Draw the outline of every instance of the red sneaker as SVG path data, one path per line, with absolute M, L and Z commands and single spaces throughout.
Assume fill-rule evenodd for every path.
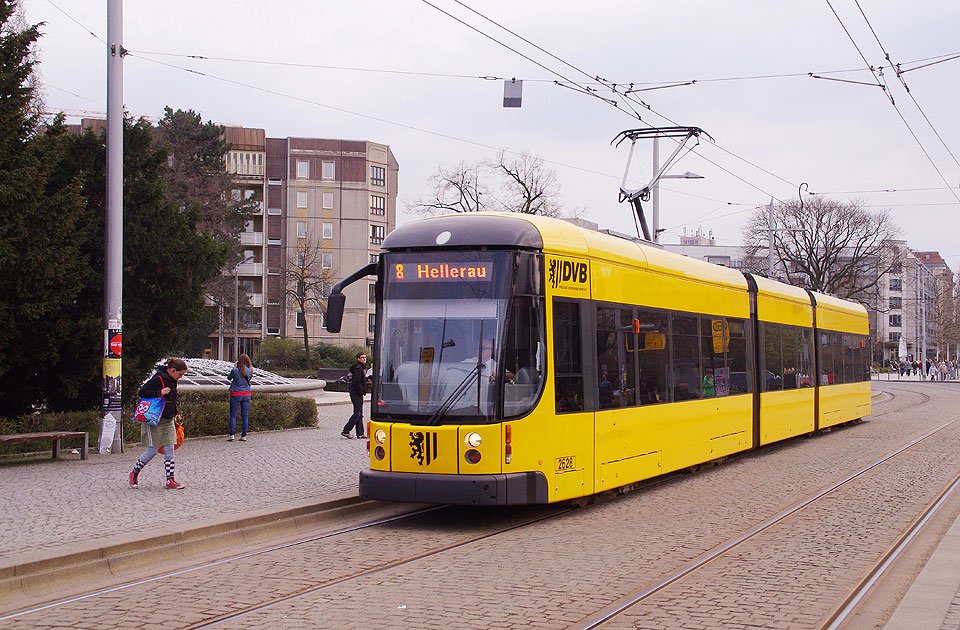
M 172 477 L 168 478 L 165 487 L 167 489 L 183 489 L 185 486 L 179 483 Z
M 134 488 L 138 488 L 138 472 L 132 470 L 129 475 L 129 483 L 130 487 Z

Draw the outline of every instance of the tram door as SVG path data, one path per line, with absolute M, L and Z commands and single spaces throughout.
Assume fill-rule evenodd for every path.
M 553 501 L 593 494 L 594 422 L 593 403 L 587 396 L 591 389 L 585 389 L 585 376 L 591 368 L 590 353 L 584 351 L 583 323 L 585 319 L 583 310 L 588 303 L 579 300 L 554 299 L 553 304 L 555 414 L 548 434 L 554 437 L 552 441 L 552 477 L 551 492 Z

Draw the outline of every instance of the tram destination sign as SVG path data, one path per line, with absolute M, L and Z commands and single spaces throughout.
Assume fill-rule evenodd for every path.
M 393 266 L 393 279 L 402 282 L 419 282 L 470 281 L 483 282 L 490 281 L 493 276 L 492 263 L 398 263 Z

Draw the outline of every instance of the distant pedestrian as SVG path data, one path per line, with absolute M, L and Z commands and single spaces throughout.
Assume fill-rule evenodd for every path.
M 947 379 L 948 370 L 947 366 L 946 361 L 941 361 L 939 366 L 940 380 L 945 382 Z
M 348 390 L 353 407 L 353 413 L 340 434 L 345 438 L 351 439 L 350 429 L 355 427 L 357 439 L 363 439 L 363 424 L 362 419 L 363 399 L 366 388 L 365 370 L 366 354 L 360 351 L 356 355 L 357 362 L 350 369 L 350 382 Z
M 253 376 L 252 366 L 249 356 L 245 353 L 240 355 L 235 367 L 231 371 L 229 376 L 231 383 L 229 388 L 230 398 L 230 412 L 228 424 L 230 436 L 228 441 L 234 441 L 236 430 L 236 417 L 239 409 L 242 421 L 242 429 L 240 441 L 245 441 L 248 429 L 248 415 L 251 402 L 251 387 L 250 382 Z
M 138 488 L 138 475 L 143 468 L 157 453 L 160 446 L 164 448 L 164 466 L 166 478 L 165 489 L 183 489 L 184 485 L 177 482 L 174 476 L 175 461 L 174 457 L 176 438 L 175 420 L 179 420 L 180 416 L 177 411 L 177 382 L 187 371 L 187 365 L 182 359 L 170 358 L 164 367 L 158 368 L 157 372 L 139 389 L 140 398 L 155 398 L 163 396 L 165 404 L 158 426 L 150 426 L 145 423 L 141 423 L 141 443 L 148 448 L 138 459 L 129 475 L 129 485 L 134 488 Z

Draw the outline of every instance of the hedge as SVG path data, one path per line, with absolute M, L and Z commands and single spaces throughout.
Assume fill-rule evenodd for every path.
M 316 404 L 312 399 L 279 394 L 255 394 L 249 411 L 249 428 L 251 432 L 316 426 L 318 419 Z M 178 409 L 183 417 L 187 436 L 192 437 L 216 435 L 224 435 L 228 430 L 229 400 L 225 391 L 209 392 L 181 391 L 178 395 Z M 52 431 L 86 431 L 91 445 L 95 447 L 99 429 L 100 419 L 98 409 L 80 412 L 31 414 L 10 418 L 0 418 L 0 434 L 13 434 Z M 140 439 L 140 425 L 131 420 L 133 409 L 124 409 L 122 413 L 124 442 L 128 444 L 138 444 Z M 27 443 L 0 445 L 0 455 L 44 451 L 44 441 Z M 67 449 L 80 447 L 80 439 L 61 440 L 61 447 Z

